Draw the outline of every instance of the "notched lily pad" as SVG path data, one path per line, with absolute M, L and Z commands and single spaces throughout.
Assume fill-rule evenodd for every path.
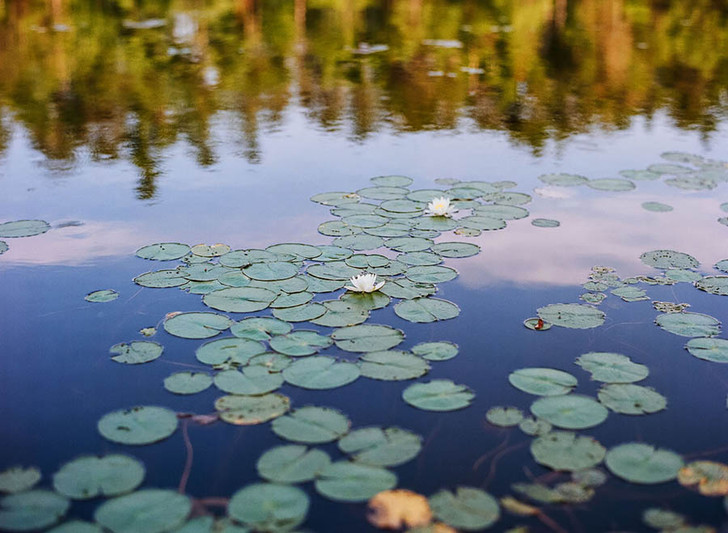
M 256 483 L 247 486 L 233 494 L 228 505 L 228 513 L 231 518 L 248 526 L 257 531 L 289 531 L 304 522 L 309 509 L 309 498 L 303 490 L 292 486 L 272 483 Z
M 16 466 L 7 469 L 0 473 L 0 492 L 9 493 L 15 493 L 29 490 L 35 486 L 40 480 L 42 476 L 40 470 L 35 467 L 30 467 L 24 468 L 20 466 Z
M 306 406 L 297 409 L 273 421 L 271 426 L 273 431 L 280 437 L 297 443 L 320 444 L 337 440 L 348 432 L 351 424 L 346 415 L 334 409 L 323 407 Z
M 190 252 L 190 248 L 188 245 L 180 243 L 155 243 L 157 244 L 148 245 L 136 250 L 135 255 L 143 259 L 162 261 L 175 260 L 182 258 Z
M 250 396 L 230 395 L 219 398 L 215 403 L 215 408 L 220 414 L 220 418 L 224 421 L 236 425 L 251 425 L 260 424 L 285 414 L 290 408 L 290 398 L 277 393 L 270 393 L 260 396 Z
M 689 487 L 696 485 L 699 492 L 704 495 L 709 496 L 728 495 L 728 465 L 719 462 L 709 461 L 694 461 L 686 465 L 679 470 L 677 476 L 679 483 L 684 486 Z
M 445 341 L 439 341 L 437 342 L 430 342 L 420 343 L 414 346 L 411 350 L 414 354 L 431 361 L 443 361 L 451 359 L 458 354 L 458 346 L 453 343 Z
M 115 362 L 127 364 L 140 364 L 152 361 L 160 357 L 163 352 L 163 346 L 155 342 L 149 341 L 134 341 L 130 343 L 120 343 L 115 345 L 110 348 L 111 358 Z
M 245 364 L 254 356 L 265 352 L 265 347 L 261 342 L 243 338 L 233 337 L 227 337 L 208 342 L 200 346 L 195 353 L 197 360 L 205 364 L 211 365 L 216 367 L 221 365 L 230 366 L 240 366 Z
M 332 339 L 328 336 L 321 335 L 318 332 L 306 330 L 297 330 L 285 335 L 274 336 L 270 341 L 270 345 L 273 350 L 286 355 L 297 357 L 311 355 L 332 344 Z
M 704 360 L 721 363 L 728 363 L 728 340 L 716 338 L 693 338 L 686 344 L 686 348 L 691 355 Z
M 458 487 L 454 493 L 446 490 L 442 490 L 430 497 L 429 502 L 435 517 L 456 528 L 466 531 L 478 531 L 490 527 L 500 518 L 500 510 L 497 500 L 487 493 L 480 489 L 469 487 Z
M 286 382 L 292 385 L 307 389 L 320 390 L 337 388 L 348 384 L 356 380 L 360 375 L 359 366 L 346 361 L 338 361 L 330 357 L 320 356 L 313 356 L 298 360 L 283 370 L 282 374 Z
M 650 414 L 666 409 L 667 401 L 665 397 L 658 393 L 653 389 L 632 384 L 607 384 L 602 387 L 598 394 L 599 401 L 614 412 L 633 415 Z
M 518 425 L 524 418 L 522 411 L 515 407 L 510 406 L 506 407 L 493 407 L 487 411 L 485 417 L 488 422 L 496 426 L 503 427 L 512 427 Z
M 389 381 L 396 381 L 413 379 L 425 375 L 430 369 L 429 364 L 424 360 L 416 355 L 406 352 L 395 350 L 384 351 L 367 353 L 361 356 L 359 363 L 362 376 L 373 379 Z
M 250 287 L 233 287 L 221 289 L 207 294 L 203 297 L 203 303 L 209 307 L 220 311 L 240 313 L 247 313 L 259 311 L 267 308 L 277 297 L 276 293 L 267 289 Z
M 604 322 L 605 318 L 605 314 L 601 311 L 589 305 L 575 304 L 552 304 L 547 306 L 539 308 L 537 311 L 538 316 L 545 321 L 557 326 L 575 329 L 587 329 L 601 326 Z
M 164 383 L 165 389 L 172 393 L 184 395 L 195 394 L 204 391 L 212 385 L 213 381 L 212 377 L 203 372 L 177 372 L 165 378 Z
M 389 326 L 379 325 L 370 325 L 366 324 L 337 329 L 332 333 L 331 337 L 338 348 L 345 351 L 361 353 L 362 352 L 371 352 L 387 350 L 396 346 L 402 342 L 404 338 L 404 334 L 401 330 L 395 329 Z
M 191 312 L 175 314 L 166 319 L 163 324 L 166 331 L 174 336 L 191 339 L 200 339 L 212 337 L 218 334 L 231 326 L 234 322 L 226 316 L 215 313 L 207 312 Z
M 536 462 L 555 470 L 576 471 L 594 467 L 604 459 L 607 450 L 597 441 L 590 436 L 577 436 L 574 432 L 552 431 L 534 440 L 531 445 L 531 452 Z
M 341 439 L 337 445 L 342 452 L 352 455 L 352 460 L 358 463 L 384 467 L 401 465 L 413 459 L 420 451 L 422 447 L 422 438 L 418 435 L 409 431 L 395 427 L 383 429 L 378 427 L 369 427 L 353 431 Z
M 190 513 L 192 505 L 188 497 L 173 490 L 146 489 L 109 500 L 97 508 L 94 517 L 99 524 L 115 533 L 161 533 L 182 525 Z
M 655 321 L 658 326 L 671 333 L 682 336 L 689 337 L 710 337 L 720 334 L 720 322 L 712 316 L 698 313 L 686 312 L 681 313 L 669 313 L 658 315 Z
M 175 412 L 163 407 L 151 406 L 140 406 L 122 410 L 114 411 L 103 416 L 98 422 L 97 427 L 102 436 L 111 441 L 123 444 L 136 445 L 144 445 L 154 443 L 165 439 L 172 435 L 178 426 L 178 420 Z
M 545 368 L 537 367 L 535 368 L 526 368 L 517 370 L 511 373 L 508 378 L 511 385 L 527 393 L 542 396 L 557 396 L 567 394 L 572 391 L 577 384 L 577 379 L 572 375 L 563 371 L 550 368 Z
M 68 499 L 51 491 L 43 490 L 30 490 L 23 492 L 11 494 L 0 499 L 0 530 L 9 531 L 35 531 L 46 528 L 58 522 L 66 513 L 71 504 Z
M 45 233 L 50 229 L 50 225 L 46 222 L 42 220 L 19 220 L 17 221 L 11 221 L 0 224 L 0 238 L 15 238 L 35 236 Z
M 696 281 L 695 286 L 699 289 L 714 295 L 728 295 L 728 276 L 706 276 Z
M 274 318 L 268 317 L 250 317 L 237 322 L 231 326 L 230 332 L 236 337 L 259 341 L 267 341 L 271 339 L 273 335 L 284 335 L 290 332 L 293 326 L 288 322 Z
M 632 483 L 647 484 L 654 484 L 666 482 L 676 478 L 679 470 L 684 466 L 682 458 L 677 454 L 669 450 L 658 449 L 651 445 L 642 443 L 626 443 L 611 448 L 607 454 L 605 462 L 608 469 L 615 475 Z
M 330 464 L 320 472 L 319 476 L 315 483 L 315 487 L 318 493 L 325 497 L 335 501 L 350 502 L 361 502 L 366 501 L 378 493 L 395 487 L 397 483 L 397 475 L 383 468 L 346 461 L 339 461 Z
M 131 457 L 118 455 L 94 456 L 83 456 L 65 464 L 53 477 L 53 485 L 56 491 L 63 495 L 73 499 L 89 499 L 99 496 L 107 497 L 120 495 L 134 490 L 142 483 L 145 473 L 145 468 L 141 462 Z
M 645 264 L 652 267 L 665 270 L 673 268 L 690 269 L 697 268 L 699 264 L 698 260 L 688 254 L 672 250 L 655 250 L 643 253 L 639 259 Z
M 331 462 L 328 454 L 321 450 L 311 449 L 301 445 L 285 445 L 275 447 L 268 450 L 259 458 L 256 465 L 259 475 L 269 481 L 277 483 L 300 483 L 313 480 L 319 472 Z
M 455 304 L 446 300 L 429 297 L 405 300 L 399 302 L 394 308 L 394 312 L 400 317 L 411 322 L 420 323 L 425 323 L 456 318 L 460 313 L 459 307 Z
M 608 412 L 606 408 L 594 399 L 580 395 L 571 394 L 567 395 L 544 397 L 537 400 L 531 405 L 532 415 L 547 421 L 557 427 L 567 429 L 585 429 L 599 425 L 607 418 Z
M 425 383 L 417 383 L 409 386 L 403 391 L 402 396 L 405 402 L 417 408 L 430 411 L 450 411 L 464 408 L 470 405 L 476 394 L 466 386 L 456 384 L 450 380 L 438 379 Z
M 649 374 L 649 370 L 647 366 L 632 362 L 630 358 L 622 354 L 607 352 L 590 352 L 579 356 L 576 360 L 576 364 L 592 374 L 592 380 L 610 383 L 632 383 L 646 378 Z
M 114 290 L 110 289 L 103 289 L 105 290 L 100 290 L 89 293 L 83 298 L 87 301 L 95 303 L 104 303 L 109 302 L 115 300 L 119 297 L 119 293 Z

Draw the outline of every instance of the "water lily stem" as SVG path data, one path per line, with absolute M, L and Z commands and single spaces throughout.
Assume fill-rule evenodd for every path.
M 194 454 L 192 444 L 189 436 L 188 429 L 189 421 L 186 419 L 182 421 L 182 433 L 185 445 L 187 455 L 186 458 L 184 471 L 183 471 L 178 488 L 178 492 L 182 494 L 186 493 L 186 488 L 192 467 Z

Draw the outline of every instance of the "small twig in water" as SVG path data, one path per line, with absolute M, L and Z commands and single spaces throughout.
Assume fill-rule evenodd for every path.
M 474 463 L 471 470 L 476 471 L 482 465 L 484 461 L 494 454 L 496 454 L 506 446 L 509 440 L 510 436 L 511 435 L 507 435 L 505 439 L 496 447 L 479 457 Z

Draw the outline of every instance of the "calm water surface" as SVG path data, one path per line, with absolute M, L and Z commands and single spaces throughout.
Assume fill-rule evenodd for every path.
M 717 275 L 712 265 L 727 257 L 728 227 L 717 222 L 728 196 L 724 182 L 709 190 L 681 190 L 660 179 L 638 182 L 629 193 L 544 185 L 537 176 L 561 171 L 599 179 L 662 162 L 662 152 L 680 151 L 728 161 L 728 12 L 717 2 L 579 1 L 473 2 L 417 1 L 302 1 L 112 2 L 0 0 L 0 221 L 40 218 L 53 225 L 45 235 L 6 240 L 10 249 L 1 256 L 0 470 L 16 465 L 40 467 L 46 489 L 59 466 L 82 454 L 129 453 L 146 463 L 145 487 L 177 488 L 188 456 L 180 430 L 161 443 L 133 448 L 108 442 L 97 433 L 96 421 L 107 412 L 136 405 L 163 405 L 177 412 L 210 413 L 220 392 L 213 388 L 192 396 L 172 395 L 161 384 L 173 371 L 202 368 L 193 352 L 202 343 L 170 336 L 160 326 L 167 312 L 207 310 L 198 296 L 178 290 L 141 288 L 131 280 L 140 273 L 164 267 L 135 257 L 133 251 L 152 242 L 227 243 L 234 249 L 261 248 L 280 242 L 331 243 L 317 225 L 333 218 L 326 207 L 307 200 L 318 192 L 359 190 L 377 175 L 411 175 L 414 188 L 447 188 L 435 179 L 515 181 L 514 190 L 532 195 L 529 218 L 508 222 L 508 228 L 465 239 L 446 232 L 438 241 L 467 240 L 483 247 L 476 257 L 445 260 L 460 276 L 439 286 L 438 296 L 459 304 L 458 319 L 417 325 L 395 316 L 391 306 L 373 312 L 369 323 L 389 324 L 406 332 L 403 350 L 423 341 L 450 340 L 461 347 L 457 358 L 432 364 L 428 379 L 450 379 L 474 389 L 477 398 L 468 408 L 444 414 L 417 410 L 400 400 L 410 382 L 384 382 L 362 378 L 340 389 L 314 392 L 284 384 L 293 406 L 326 405 L 348 414 L 353 426 L 401 426 L 422 435 L 426 446 L 417 458 L 395 469 L 400 486 L 426 495 L 460 486 L 481 487 L 498 498 L 514 494 L 509 485 L 538 478 L 551 484 L 569 479 L 537 464 L 527 450 L 532 439 L 517 429 L 499 429 L 483 419 L 490 407 L 512 405 L 527 411 L 534 398 L 510 386 L 506 376 L 517 368 L 545 366 L 569 371 L 579 379 L 577 393 L 595 396 L 599 386 L 573 360 L 588 351 L 620 352 L 651 369 L 645 383 L 668 398 L 668 410 L 645 416 L 610 415 L 605 423 L 585 431 L 608 448 L 635 440 L 674 450 L 686 458 L 728 462 L 728 376 L 723 365 L 692 358 L 684 348 L 687 339 L 658 328 L 650 301 L 626 303 L 611 294 L 599 307 L 607 316 L 604 326 L 584 331 L 557 327 L 537 334 L 521 324 L 540 307 L 554 303 L 578 303 L 593 265 L 610 265 L 623 277 L 659 274 L 638 259 L 644 251 L 673 248 L 699 259 L 701 273 Z M 538 519 L 502 513 L 496 532 L 523 524 L 530 531 L 653 531 L 640 520 L 642 511 L 654 506 L 681 512 L 692 525 L 728 527 L 722 498 L 701 496 L 674 481 L 650 486 L 630 484 L 612 475 L 589 503 L 540 506 L 560 530 Z M 254 462 L 269 447 L 284 444 L 266 424 L 241 427 L 220 423 L 188 428 L 195 455 L 187 491 L 193 498 L 226 497 L 258 478 Z M 304 529 L 319 532 L 370 531 L 365 504 L 333 503 L 305 484 L 312 505 Z M 108 347 L 140 338 L 139 329 L 159 324 L 163 357 L 140 367 L 110 362 Z M 670 286 L 642 286 L 652 300 L 691 303 L 691 311 L 728 319 L 723 299 L 681 283 Z M 87 293 L 108 287 L 120 292 L 120 299 L 101 305 L 83 301 Z M 67 517 L 91 520 L 99 500 L 73 504 Z M 640 207 L 646 201 L 669 203 L 675 210 L 659 214 Z M 557 219 L 558 229 L 531 226 L 533 218 Z M 345 458 L 332 443 L 320 447 L 336 459 Z M 332 329 L 303 324 L 296 326 L 330 333 Z

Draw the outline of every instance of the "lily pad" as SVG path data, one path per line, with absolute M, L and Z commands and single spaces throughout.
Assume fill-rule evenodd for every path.
M 681 313 L 669 313 L 658 315 L 655 321 L 657 325 L 669 332 L 678 335 L 688 337 L 708 337 L 720 334 L 720 322 L 712 316 L 698 313 L 686 312 Z
M 35 467 L 24 468 L 19 466 L 14 466 L 0 473 L 0 492 L 11 493 L 23 492 L 31 489 L 39 482 L 42 476 L 40 470 Z
M 480 246 L 471 243 L 455 242 L 441 242 L 436 244 L 431 247 L 432 251 L 444 257 L 453 258 L 462 258 L 477 255 L 480 251 Z
M 119 297 L 119 293 L 111 289 L 106 289 L 104 290 L 100 290 L 89 293 L 83 298 L 87 301 L 95 303 L 104 303 L 112 301 Z
M 610 383 L 631 383 L 639 381 L 645 378 L 649 375 L 649 370 L 647 366 L 635 363 L 627 356 L 621 354 L 608 352 L 590 352 L 579 356 L 576 360 L 576 364 L 592 374 L 592 380 Z
M 118 455 L 94 456 L 83 456 L 65 464 L 53 477 L 53 486 L 57 492 L 70 498 L 84 500 L 101 496 L 105 497 L 116 496 L 130 492 L 137 488 L 143 481 L 145 474 L 145 468 L 141 462 L 131 457 Z
M 311 276 L 327 280 L 347 280 L 362 273 L 360 269 L 353 268 L 342 262 L 329 262 L 327 263 L 310 265 L 307 271 Z
M 312 320 L 321 316 L 326 312 L 326 308 L 321 304 L 313 302 L 303 305 L 289 308 L 275 309 L 273 310 L 273 314 L 277 319 L 288 322 L 303 322 Z
M 687 282 L 692 283 L 700 280 L 703 276 L 699 273 L 691 270 L 685 269 L 670 269 L 665 272 L 665 276 L 672 280 L 679 282 Z
M 280 372 L 292 364 L 293 360 L 291 357 L 275 352 L 267 352 L 253 357 L 248 361 L 248 366 L 261 366 L 265 368 L 270 372 Z
M 383 245 L 384 241 L 380 236 L 369 234 L 358 234 L 360 235 L 342 236 L 334 240 L 333 244 L 337 246 L 357 251 L 377 249 Z
M 212 385 L 213 381 L 212 377 L 205 373 L 201 372 L 177 372 L 164 379 L 164 385 L 165 389 L 172 393 L 184 395 L 195 394 L 204 391 Z
M 403 391 L 402 396 L 405 402 L 417 408 L 430 411 L 450 411 L 464 408 L 470 405 L 475 396 L 474 392 L 464 385 L 459 385 L 449 380 L 442 379 L 438 379 L 425 383 L 417 383 L 409 386 Z
M 455 304 L 446 300 L 430 297 L 426 297 L 400 301 L 394 308 L 394 312 L 400 317 L 411 322 L 420 323 L 425 323 L 456 318 L 460 313 L 459 307 Z
M 97 508 L 94 517 L 99 524 L 115 533 L 161 533 L 182 525 L 191 511 L 192 504 L 188 497 L 173 490 L 146 489 L 109 500 Z
M 528 393 L 540 396 L 557 396 L 567 394 L 572 391 L 577 384 L 577 379 L 572 375 L 563 371 L 550 368 L 526 368 L 517 370 L 511 373 L 508 377 L 510 384 L 519 389 Z
M 328 454 L 320 450 L 310 449 L 301 445 L 285 445 L 271 448 L 260 457 L 256 465 L 259 475 L 269 481 L 277 483 L 301 483 L 313 480 L 321 470 L 331 463 Z
M 282 374 L 286 382 L 292 385 L 307 389 L 320 390 L 337 388 L 348 384 L 356 380 L 360 374 L 358 366 L 352 363 L 323 356 L 314 356 L 298 360 L 283 370 Z
M 190 248 L 188 245 L 180 243 L 158 243 L 142 247 L 137 250 L 135 255 L 143 259 L 162 261 L 175 260 L 180 259 L 190 252 Z
M 321 303 L 326 308 L 326 312 L 321 317 L 311 320 L 312 323 L 323 326 L 332 327 L 340 327 L 351 326 L 363 323 L 369 318 L 369 310 L 360 308 L 345 301 L 335 300 Z
M 651 445 L 642 443 L 626 443 L 611 448 L 607 454 L 605 462 L 608 469 L 615 475 L 632 483 L 647 484 L 655 484 L 670 481 L 676 478 L 679 470 L 684 466 L 683 459 L 677 454 L 667 449 L 658 449 Z
M 488 205 L 479 205 L 473 208 L 473 213 L 476 215 L 505 221 L 522 219 L 529 216 L 529 211 L 525 208 L 513 205 L 490 204 Z
M 230 331 L 235 337 L 259 341 L 269 341 L 273 335 L 284 335 L 288 333 L 292 330 L 292 325 L 285 321 L 269 317 L 250 317 L 237 322 L 231 326 Z
M 532 225 L 536 227 L 547 228 L 555 228 L 560 226 L 560 222 L 557 220 L 541 218 L 536 218 L 531 221 Z
M 222 243 L 218 243 L 212 245 L 202 244 L 198 244 L 191 247 L 191 253 L 198 256 L 207 258 L 218 257 L 222 256 L 226 254 L 231 250 L 230 246 Z
M 359 197 L 357 194 L 349 192 L 328 192 L 314 195 L 310 199 L 311 201 L 325 205 L 333 206 L 349 204 L 350 203 L 355 203 L 359 201 Z
M 694 171 L 690 168 L 685 166 L 672 164 L 659 163 L 648 166 L 648 171 L 660 174 L 665 174 L 676 175 L 690 173 Z
M 397 483 L 397 475 L 383 468 L 346 461 L 338 461 L 330 464 L 319 473 L 319 477 L 315 482 L 315 487 L 318 493 L 325 497 L 335 501 L 348 502 L 365 502 L 378 493 L 395 487 Z
M 298 274 L 298 265 L 291 263 L 279 261 L 277 262 L 256 263 L 243 268 L 243 273 L 248 277 L 254 280 L 265 281 L 274 281 L 283 280 L 294 277 Z
M 280 353 L 295 357 L 311 355 L 332 344 L 332 338 L 322 335 L 314 331 L 304 330 L 299 330 L 288 334 L 273 337 L 270 341 L 271 348 Z
M 0 238 L 15 238 L 35 236 L 45 233 L 50 229 L 50 225 L 46 222 L 41 220 L 19 220 L 0 224 Z
M 0 499 L 0 530 L 9 531 L 34 531 L 46 528 L 58 522 L 66 513 L 70 505 L 69 499 L 50 491 L 44 490 L 31 490 L 6 496 Z
M 165 439 L 172 435 L 177 428 L 178 424 L 176 413 L 166 408 L 154 406 L 139 406 L 128 409 L 114 411 L 103 416 L 98 422 L 97 427 L 103 437 L 117 443 L 132 445 L 144 445 L 154 443 Z
M 414 354 L 431 361 L 443 361 L 448 360 L 454 357 L 458 354 L 458 346 L 454 343 L 443 341 L 438 342 L 428 342 L 417 344 L 411 350 Z
M 356 293 L 348 291 L 340 297 L 340 300 L 352 308 L 363 311 L 367 311 L 384 308 L 389 304 L 391 300 L 390 297 L 378 291 L 371 293 Z
M 95 524 L 78 520 L 71 520 L 73 521 L 68 521 L 47 531 L 47 533 L 104 533 L 101 527 Z
M 488 410 L 485 416 L 487 421 L 492 424 L 501 427 L 512 427 L 518 425 L 524 418 L 523 413 L 521 410 L 515 407 L 507 406 L 509 407 L 494 407 Z
M 621 192 L 630 191 L 635 189 L 635 184 L 627 179 L 615 178 L 601 178 L 597 179 L 592 179 L 587 182 L 586 185 L 593 189 L 602 191 Z
M 439 255 L 432 252 L 420 251 L 422 252 L 410 252 L 401 254 L 397 256 L 397 260 L 409 266 L 429 266 L 441 264 L 444 259 Z
M 140 364 L 152 361 L 160 357 L 163 352 L 163 346 L 155 342 L 147 341 L 134 341 L 130 343 L 120 343 L 115 345 L 110 348 L 111 358 L 115 362 L 127 364 Z
M 432 283 L 434 284 L 449 281 L 457 277 L 457 271 L 448 267 L 435 265 L 437 266 L 418 266 L 409 268 L 406 272 L 405 275 L 408 279 L 416 283 Z
M 677 478 L 680 484 L 687 487 L 697 485 L 698 491 L 702 494 L 708 496 L 728 495 L 728 465 L 722 463 L 711 461 L 694 461 L 682 467 L 678 472 Z
M 200 339 L 212 337 L 229 328 L 234 322 L 226 316 L 220 314 L 209 312 L 191 312 L 177 314 L 165 320 L 163 325 L 165 330 L 172 335 L 179 337 L 191 339 Z
M 365 198 L 376 200 L 390 200 L 402 198 L 409 193 L 409 190 L 403 187 L 393 186 L 383 186 L 379 186 L 369 187 L 358 190 L 356 193 Z
M 458 220 L 459 225 L 463 228 L 485 231 L 493 231 L 502 229 L 506 227 L 506 223 L 503 219 L 487 216 L 473 215 Z
M 607 384 L 602 387 L 598 394 L 599 401 L 614 412 L 633 415 L 649 414 L 657 412 L 666 408 L 667 402 L 666 398 L 652 389 L 632 384 Z
M 421 283 L 412 281 L 408 279 L 397 279 L 393 280 L 388 280 L 380 290 L 384 294 L 393 298 L 410 299 L 422 297 L 434 294 L 437 290 L 436 286 L 431 283 Z
M 728 295 L 728 276 L 706 276 L 696 282 L 695 286 L 699 289 L 714 295 Z
M 434 516 L 451 526 L 466 531 L 478 531 L 490 527 L 500 518 L 500 510 L 497 500 L 487 493 L 480 489 L 468 487 L 458 487 L 454 493 L 446 490 L 442 490 L 430 497 L 429 500 Z
M 261 342 L 237 337 L 227 337 L 205 343 L 197 349 L 195 353 L 197 360 L 205 364 L 214 366 L 221 365 L 230 365 L 239 366 L 245 364 L 254 356 L 265 352 L 265 347 Z
M 308 260 L 317 258 L 322 254 L 322 250 L 315 246 L 307 244 L 297 243 L 278 243 L 280 244 L 271 245 L 265 249 L 269 251 L 278 254 L 288 254 L 296 256 L 297 260 L 307 259 Z
M 381 467 L 396 466 L 406 463 L 415 457 L 420 451 L 422 447 L 422 438 L 418 435 L 409 431 L 395 427 L 383 429 L 378 427 L 369 427 L 353 431 L 341 439 L 338 444 L 340 451 L 352 455 L 352 460 L 358 463 Z
M 525 417 L 518 425 L 520 430 L 526 434 L 532 436 L 541 436 L 547 434 L 552 430 L 553 426 L 548 422 L 531 417 Z
M 415 228 L 422 230 L 431 230 L 441 232 L 450 231 L 456 229 L 458 226 L 458 222 L 450 218 L 442 216 L 426 216 L 428 217 L 419 218 L 415 224 Z M 418 238 L 417 236 L 412 238 Z
M 645 202 L 640 205 L 646 210 L 653 212 L 669 212 L 674 210 L 673 206 L 659 202 L 650 201 L 652 202 Z
M 558 326 L 575 329 L 587 329 L 601 326 L 604 322 L 605 318 L 605 314 L 601 311 L 589 305 L 575 304 L 552 304 L 547 306 L 539 308 L 537 311 L 538 316 L 544 320 Z
M 498 192 L 489 194 L 483 196 L 483 199 L 489 202 L 493 202 L 498 204 L 511 205 L 524 205 L 529 203 L 532 201 L 532 197 L 528 194 L 519 192 Z
M 649 298 L 644 290 L 631 286 L 626 286 L 611 290 L 611 294 L 619 297 L 623 300 L 627 302 L 631 302 L 649 300 Z
M 5 241 L 0 241 L 0 255 L 1 255 L 6 252 L 9 248 L 9 247 Z
M 361 356 L 359 364 L 362 376 L 373 379 L 389 381 L 396 381 L 413 379 L 425 375 L 430 369 L 429 364 L 424 360 L 416 355 L 406 352 L 394 350 L 367 353 Z
M 305 304 L 312 300 L 315 294 L 305 291 L 288 294 L 284 293 L 279 295 L 274 301 L 269 304 L 272 309 L 281 308 L 291 308 L 300 306 Z
M 396 346 L 402 342 L 404 338 L 404 334 L 401 330 L 395 329 L 389 326 L 379 325 L 356 325 L 335 330 L 331 336 L 337 347 L 345 351 L 354 352 L 374 352 L 387 350 Z
M 254 312 L 266 309 L 277 296 L 275 292 L 266 289 L 249 287 L 232 287 L 211 292 L 203 297 L 203 303 L 209 307 L 218 310 L 227 312 L 246 313 Z
M 685 517 L 682 515 L 665 509 L 653 508 L 649 508 L 643 512 L 642 517 L 643 522 L 650 527 L 661 530 L 673 530 L 685 525 Z
M 691 355 L 704 360 L 721 363 L 728 363 L 728 340 L 716 338 L 693 338 L 686 344 L 686 348 Z
M 318 226 L 319 233 L 327 236 L 338 237 L 356 235 L 361 233 L 362 229 L 348 225 L 341 221 L 335 220 L 337 221 L 328 221 L 323 223 Z
M 557 173 L 553 174 L 548 174 L 539 176 L 538 179 L 547 184 L 557 186 L 576 186 L 585 184 L 589 181 L 586 177 L 579 175 L 564 173 Z
M 219 398 L 215 403 L 215 408 L 220 414 L 220 418 L 224 421 L 236 425 L 251 425 L 260 424 L 283 415 L 290 409 L 290 398 L 277 393 L 269 393 L 261 396 L 250 396 L 230 395 Z
M 686 253 L 670 250 L 655 250 L 643 253 L 639 259 L 645 264 L 652 267 L 665 270 L 673 268 L 688 269 L 693 269 L 699 266 L 698 260 Z
M 392 238 L 385 241 L 384 244 L 387 248 L 400 252 L 414 252 L 428 250 L 434 243 L 431 239 L 418 237 L 401 237 L 399 238 Z
M 187 283 L 186 270 L 181 269 L 168 269 L 155 271 L 144 273 L 134 278 L 134 282 L 141 286 L 149 288 L 165 288 L 178 287 Z
M 567 429 L 585 429 L 599 425 L 607 418 L 608 412 L 606 408 L 594 399 L 580 395 L 570 394 L 568 395 L 544 397 L 535 401 L 530 408 L 533 415 L 546 421 L 557 427 Z
M 604 459 L 607 450 L 601 444 L 591 437 L 587 436 L 578 436 L 572 432 L 552 431 L 534 440 L 531 445 L 531 452 L 536 462 L 555 470 L 576 471 L 594 467 Z
M 273 431 L 280 437 L 297 443 L 320 444 L 337 440 L 348 432 L 351 424 L 349 420 L 343 413 L 331 408 L 307 406 L 297 409 L 273 421 L 271 426 Z
M 659 179 L 661 176 L 661 174 L 647 170 L 623 170 L 618 173 L 627 179 L 634 180 L 647 180 L 649 181 Z
M 284 380 L 280 373 L 271 373 L 265 367 L 256 365 L 242 368 L 241 370 L 232 369 L 223 371 L 215 375 L 214 382 L 216 387 L 221 390 L 230 394 L 245 395 L 260 395 L 271 392 L 279 388 L 283 384 Z
M 323 262 L 338 261 L 342 261 L 349 257 L 353 254 L 352 250 L 345 247 L 328 245 L 323 245 L 317 247 L 321 252 L 320 256 L 316 257 L 316 261 Z

